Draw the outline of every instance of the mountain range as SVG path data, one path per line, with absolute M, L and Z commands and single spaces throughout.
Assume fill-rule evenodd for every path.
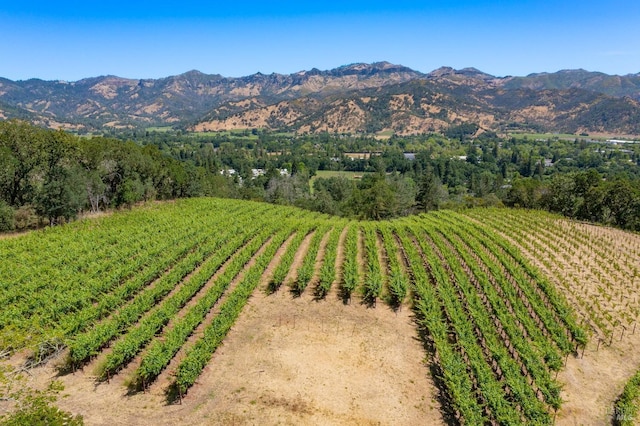
M 620 76 L 582 70 L 565 70 L 553 73 L 532 74 L 522 77 L 496 77 L 472 68 L 457 70 L 445 66 L 426 74 L 400 65 L 379 62 L 371 64 L 353 64 L 323 71 L 316 69 L 286 75 L 257 73 L 246 77 L 232 78 L 192 71 L 160 79 L 129 79 L 113 76 L 92 77 L 73 82 L 34 80 L 15 81 L 0 78 L 0 119 L 21 118 L 42 126 L 86 132 L 103 131 L 110 128 L 143 128 L 153 126 L 172 126 L 196 131 L 256 128 L 305 132 L 374 133 L 385 131 L 402 135 L 439 131 L 465 123 L 476 123 L 482 131 L 501 131 L 516 129 L 577 133 L 596 132 L 640 135 L 640 73 Z

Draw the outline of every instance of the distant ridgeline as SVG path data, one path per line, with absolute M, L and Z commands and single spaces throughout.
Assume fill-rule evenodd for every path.
M 371 64 L 353 64 L 325 71 L 315 69 L 287 75 L 259 73 L 241 78 L 230 78 L 193 71 L 160 79 L 129 79 L 112 76 L 88 78 L 74 82 L 37 80 L 15 81 L 0 78 L 0 118 L 21 118 L 46 127 L 69 129 L 78 133 L 163 126 L 197 130 L 265 129 L 306 133 L 373 133 L 389 131 L 401 135 L 442 132 L 450 127 L 464 123 L 478 123 L 481 130 L 500 131 L 513 128 L 574 133 L 601 132 L 616 134 L 640 134 L 640 74 L 619 76 L 581 70 L 565 70 L 554 73 L 531 74 L 525 77 L 496 77 L 472 68 L 457 70 L 444 67 L 427 74 L 399 65 L 380 62 Z

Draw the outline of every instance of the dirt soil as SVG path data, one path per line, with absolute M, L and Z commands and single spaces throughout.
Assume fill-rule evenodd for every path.
M 615 336 L 610 348 L 606 342 L 597 347 L 597 341 L 588 344 L 583 357 L 569 357 L 567 365 L 558 375 L 558 380 L 563 386 L 562 398 L 564 402 L 557 416 L 556 425 L 560 426 L 589 425 L 611 425 L 615 401 L 622 391 L 627 381 L 640 367 L 640 353 L 637 349 L 640 344 L 640 326 L 634 335 L 627 334 L 621 341 L 621 333 Z
M 443 424 L 439 405 L 427 366 L 423 362 L 426 353 L 417 337 L 410 310 L 405 307 L 397 314 L 382 305 L 370 310 L 354 299 L 351 305 L 344 305 L 332 295 L 327 301 L 314 301 L 309 289 L 301 298 L 293 298 L 286 287 L 268 297 L 259 289 L 247 305 L 222 346 L 181 404 L 168 405 L 161 390 L 129 395 L 118 377 L 108 383 L 96 384 L 89 369 L 58 378 L 66 387 L 57 404 L 61 409 L 83 415 L 87 425 L 215 425 L 219 424 L 230 425 L 436 425 Z M 35 371 L 30 384 L 39 387 L 55 376 L 56 371 L 50 366 Z

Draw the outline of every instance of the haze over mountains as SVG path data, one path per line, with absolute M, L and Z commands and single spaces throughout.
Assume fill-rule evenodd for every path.
M 445 67 L 425 74 L 400 65 L 379 62 L 371 64 L 353 64 L 326 71 L 314 69 L 287 75 L 259 73 L 244 77 L 231 78 L 194 71 L 166 78 L 137 80 L 111 76 L 94 77 L 73 82 L 37 80 L 16 81 L 0 78 L 0 119 L 22 118 L 43 126 L 91 132 L 112 128 L 139 128 L 171 125 L 197 131 L 254 128 L 308 132 L 373 133 L 390 130 L 397 134 L 412 134 L 439 131 L 464 123 L 476 123 L 484 130 L 528 129 L 541 131 L 584 132 L 603 132 L 623 134 L 640 134 L 640 73 L 621 76 L 578 70 L 565 70 L 553 73 L 532 74 L 525 77 L 496 77 L 472 68 L 457 70 Z

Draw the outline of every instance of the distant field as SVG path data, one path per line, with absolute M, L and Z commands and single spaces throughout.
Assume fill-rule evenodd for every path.
M 149 132 L 162 132 L 160 133 L 167 132 L 173 130 L 172 126 L 153 126 L 151 127 L 147 127 L 145 130 Z
M 523 133 L 516 132 L 512 133 L 508 133 L 508 137 L 513 137 L 517 139 L 522 139 L 526 138 L 530 140 L 544 139 L 545 140 L 557 138 L 563 140 L 568 140 L 572 141 L 576 139 L 585 139 L 603 141 L 603 142 L 609 139 L 620 139 L 637 140 L 640 136 L 614 134 L 594 133 L 589 133 L 588 136 L 583 136 L 578 134 L 558 133 Z
M 391 137 L 395 132 L 392 130 L 384 130 L 379 132 L 378 132 L 375 134 L 376 138 L 381 139 L 387 139 Z
M 317 170 L 315 178 L 343 177 L 351 179 L 358 179 L 369 172 L 363 172 L 343 171 L 339 171 Z
M 338 171 L 333 171 L 317 170 L 316 175 L 311 178 L 309 184 L 312 192 L 313 190 L 313 185 L 315 180 L 319 178 L 344 177 L 348 179 L 352 179 L 354 180 L 362 178 L 363 175 L 367 174 L 367 172 Z
M 566 140 L 571 140 L 583 138 L 587 138 L 596 139 L 595 137 L 587 136 L 581 136 L 576 134 L 560 133 L 509 133 L 508 136 L 513 137 L 517 139 L 522 139 L 526 138 L 530 140 L 543 139 L 552 139 L 554 138 Z

